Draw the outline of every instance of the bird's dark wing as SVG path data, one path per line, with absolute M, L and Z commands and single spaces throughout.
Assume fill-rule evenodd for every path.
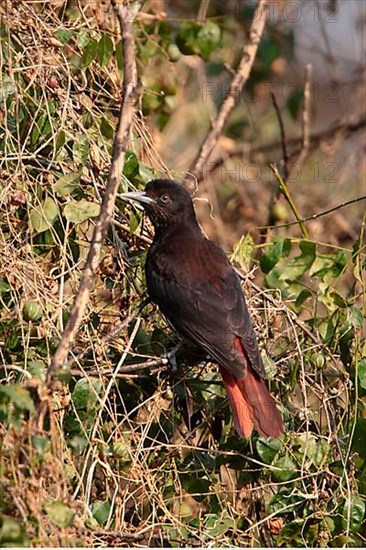
M 150 296 L 154 302 L 158 304 L 162 312 L 181 335 L 199 345 L 215 360 L 237 378 L 242 378 L 245 374 L 247 360 L 260 377 L 265 374 L 250 316 L 243 296 L 239 278 L 223 252 L 216 244 L 200 235 L 193 234 L 188 241 L 190 245 L 189 251 L 182 249 L 180 242 L 187 242 L 187 238 L 175 242 L 171 240 L 158 248 L 151 246 L 146 263 L 147 284 Z M 243 358 L 243 347 L 246 352 Z

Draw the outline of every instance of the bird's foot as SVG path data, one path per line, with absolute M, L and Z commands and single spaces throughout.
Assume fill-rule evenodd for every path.
M 168 352 L 163 354 L 163 358 L 167 359 L 171 367 L 173 373 L 175 373 L 176 372 L 178 368 L 177 363 L 176 356 L 178 352 L 182 346 L 182 342 L 180 341 Z

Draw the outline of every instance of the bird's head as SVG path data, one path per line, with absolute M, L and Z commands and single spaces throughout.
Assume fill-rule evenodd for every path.
M 122 194 L 122 198 L 138 202 L 142 204 L 154 226 L 156 230 L 160 230 L 169 227 L 175 224 L 187 223 L 192 222 L 196 224 L 196 218 L 191 197 L 184 186 L 172 180 L 164 179 L 158 179 L 156 180 L 151 180 L 147 185 L 144 191 L 138 192 L 131 192 Z

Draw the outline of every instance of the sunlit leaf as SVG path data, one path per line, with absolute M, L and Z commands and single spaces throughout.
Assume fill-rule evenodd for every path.
M 29 392 L 18 384 L 7 385 L 9 386 L 0 385 L 0 401 L 4 401 L 9 402 L 9 401 L 19 409 L 24 409 L 28 411 L 34 411 L 34 404 Z
M 363 389 L 366 389 L 366 358 L 362 358 L 358 363 L 358 376 L 360 384 Z
M 274 243 L 270 245 L 266 251 L 260 258 L 260 266 L 263 273 L 269 273 L 273 268 L 277 264 L 281 258 L 287 257 L 291 249 L 291 241 L 285 237 L 285 239 L 277 238 Z
M 65 205 L 63 212 L 64 215 L 69 222 L 76 223 L 81 223 L 86 220 L 90 218 L 98 216 L 100 211 L 100 205 L 97 203 L 90 202 L 84 199 L 78 201 L 72 200 Z
M 280 279 L 285 280 L 291 281 L 296 280 L 310 268 L 313 263 L 315 259 L 316 251 L 316 247 L 315 243 L 308 241 L 301 241 L 299 245 L 300 251 L 301 249 L 301 254 L 289 261 L 288 265 L 280 275 Z
M 273 478 L 277 481 L 281 482 L 282 481 L 287 481 L 295 477 L 298 475 L 296 471 L 296 465 L 287 453 L 285 456 L 278 459 L 273 465 L 276 469 L 272 471 Z
M 342 518 L 342 524 L 344 528 L 348 527 L 351 531 L 358 532 L 361 526 L 365 513 L 365 501 L 357 495 L 351 495 L 346 501 L 343 507 Z
M 211 52 L 215 50 L 218 45 L 220 41 L 221 34 L 220 29 L 217 24 L 212 21 L 207 21 L 201 28 L 198 33 L 195 42 L 196 50 L 201 54 L 204 59 L 208 59 Z
M 45 510 L 47 514 L 50 519 L 55 525 L 61 529 L 63 529 L 72 525 L 75 514 L 75 512 L 62 502 L 58 501 L 53 501 L 55 502 L 50 502 L 45 505 Z
M 93 502 L 91 506 L 91 509 L 93 516 L 97 521 L 99 525 L 104 525 L 107 521 L 108 520 L 111 508 L 111 505 L 109 501 L 103 501 L 100 500 Z
M 80 378 L 77 382 L 72 393 L 72 399 L 74 404 L 77 409 L 87 409 L 89 410 L 95 407 L 98 402 L 98 395 L 100 394 L 102 387 L 101 381 L 95 378 Z
M 106 34 L 103 34 L 103 35 L 99 41 L 97 48 L 97 56 L 101 67 L 104 67 L 109 61 L 110 60 L 113 53 L 113 42 L 111 38 Z
M 282 442 L 278 439 L 258 439 L 256 443 L 256 448 L 259 455 L 263 462 L 270 464 L 275 457 L 282 448 L 283 446 Z
M 48 229 L 52 226 L 58 215 L 58 207 L 53 198 L 47 197 L 42 204 L 36 207 L 31 211 L 30 216 L 30 221 L 33 231 L 40 233 Z
M 55 190 L 58 195 L 63 197 L 71 194 L 79 185 L 80 180 L 82 172 L 78 171 L 79 172 L 70 172 L 60 177 L 54 185 Z

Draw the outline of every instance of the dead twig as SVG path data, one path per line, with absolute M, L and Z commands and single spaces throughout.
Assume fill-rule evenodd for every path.
M 95 275 L 99 263 L 101 248 L 104 242 L 108 228 L 113 216 L 115 200 L 123 169 L 125 153 L 129 140 L 135 105 L 138 95 L 137 73 L 135 57 L 135 47 L 133 33 L 133 22 L 139 10 L 139 4 L 135 2 L 130 4 L 114 3 L 114 7 L 121 29 L 123 49 L 123 93 L 117 129 L 114 140 L 112 152 L 112 160 L 101 207 L 101 211 L 96 223 L 92 240 L 82 278 L 71 312 L 60 342 L 47 373 L 47 386 L 51 383 L 53 373 L 65 363 L 76 333 L 80 325 L 94 283 Z
M 304 238 L 308 237 L 306 228 L 303 222 L 299 221 L 301 218 L 293 201 L 290 193 L 288 189 L 288 183 L 294 172 L 300 170 L 305 160 L 309 153 L 310 145 L 310 119 L 311 97 L 311 85 L 312 67 L 309 63 L 305 68 L 304 89 L 304 97 L 302 113 L 302 132 L 300 153 L 290 168 L 290 158 L 288 153 L 286 136 L 283 118 L 274 93 L 271 94 L 272 100 L 276 112 L 281 134 L 281 142 L 283 154 L 283 168 L 284 176 L 282 176 L 276 165 L 272 163 L 271 168 L 276 180 L 275 190 L 272 194 L 269 207 L 269 217 L 267 226 L 261 231 L 261 243 L 266 242 L 268 235 L 268 227 L 274 226 L 274 205 L 279 199 L 281 194 L 283 194 L 291 209 L 300 225 L 301 230 Z
M 288 177 L 286 178 L 286 182 L 291 179 L 292 174 L 295 169 L 298 171 L 302 166 L 305 160 L 309 153 L 310 145 L 310 120 L 311 98 L 312 67 L 309 63 L 305 68 L 304 89 L 304 96 L 302 114 L 302 128 L 301 149 L 292 169 L 289 173 Z
M 212 122 L 209 130 L 201 145 L 199 150 L 186 175 L 186 179 L 194 178 L 198 183 L 204 178 L 204 168 L 213 150 L 217 143 L 230 114 L 236 103 L 244 86 L 249 78 L 260 40 L 264 30 L 267 14 L 267 0 L 258 0 L 258 4 L 253 19 L 250 30 L 248 43 L 244 46 L 241 60 L 230 86 L 227 94 L 216 117 Z
M 271 92 L 271 97 L 273 105 L 275 109 L 279 125 L 281 137 L 281 143 L 283 156 L 284 168 L 285 179 L 287 179 L 289 175 L 288 170 L 288 166 L 290 158 L 288 153 L 286 137 L 285 129 L 281 111 L 280 110 L 275 94 L 272 90 Z
M 366 117 L 364 116 L 359 119 L 351 121 L 343 120 L 330 128 L 309 135 L 309 153 L 318 148 L 319 145 L 338 136 L 344 138 L 351 134 L 363 129 L 366 127 Z M 223 155 L 212 161 L 207 169 L 207 173 L 213 173 L 223 165 L 228 159 L 243 156 L 243 152 L 246 148 L 241 144 Z M 251 155 L 262 153 L 270 153 L 277 149 L 282 148 L 282 140 L 277 140 L 248 149 Z M 300 147 L 300 149 L 289 152 L 289 160 L 295 159 L 300 153 L 303 140 L 303 136 L 287 138 L 287 148 L 292 147 Z

